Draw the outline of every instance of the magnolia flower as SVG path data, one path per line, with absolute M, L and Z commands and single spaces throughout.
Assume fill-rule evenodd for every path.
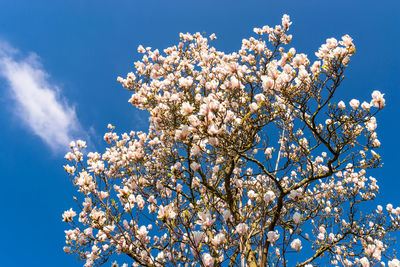
M 358 108 L 360 103 L 359 100 L 355 99 L 352 99 L 350 102 L 350 106 L 355 110 Z
M 269 231 L 267 234 L 267 241 L 273 244 L 278 240 L 280 235 L 279 235 L 278 231 Z
M 164 252 L 162 251 L 158 253 L 156 259 L 156 260 L 163 261 L 165 256 Z
M 383 208 L 381 205 L 378 205 L 377 208 L 377 212 L 380 213 L 382 212 Z
M 274 80 L 267 76 L 261 76 L 262 84 L 262 86 L 265 91 L 270 90 L 272 89 L 274 85 Z
M 186 78 L 182 77 L 179 80 L 179 85 L 185 88 L 189 88 L 193 83 L 193 81 L 192 76 L 191 78 L 190 76 Z
M 398 208 L 392 210 L 391 213 L 394 215 L 399 216 L 400 214 L 400 207 L 396 207 Z
M 273 150 L 273 148 L 269 147 L 267 148 L 266 149 L 264 153 L 269 157 L 271 157 Z
M 69 222 L 73 220 L 73 217 L 77 216 L 76 215 L 76 213 L 72 208 L 68 210 L 63 213 L 62 218 L 63 216 L 63 221 L 65 222 Z
M 258 43 L 255 48 L 255 49 L 258 53 L 262 53 L 265 47 L 266 46 L 262 43 Z
M 69 144 L 69 146 L 72 150 L 76 145 L 75 141 L 71 141 Z
M 198 248 L 202 242 L 204 238 L 204 232 L 198 231 L 194 231 L 190 233 L 190 235 L 192 243 L 191 245 L 195 247 L 196 248 Z
M 291 243 L 291 245 L 290 245 L 292 249 L 296 250 L 298 252 L 302 249 L 301 242 L 301 240 L 299 239 L 294 239 Z
M 386 207 L 387 211 L 391 212 L 393 208 L 393 205 L 389 203 L 389 204 L 386 205 Z
M 100 191 L 99 194 L 99 198 L 103 200 L 105 198 L 109 196 L 109 193 L 106 191 Z
M 193 162 L 190 164 L 190 168 L 194 170 L 195 171 L 199 170 L 200 168 L 200 164 L 196 163 L 198 162 Z
M 138 236 L 142 239 L 146 237 L 148 233 L 148 231 L 146 227 L 147 226 L 141 226 L 137 232 Z
M 185 140 L 186 138 L 190 133 L 189 127 L 187 125 L 183 125 L 181 128 L 182 129 L 177 129 L 175 132 L 175 139 L 178 140 Z
M 265 100 L 265 96 L 262 94 L 258 94 L 254 96 L 254 100 L 255 99 L 257 103 L 259 103 Z
M 385 99 L 383 98 L 384 94 L 381 94 L 379 91 L 375 90 L 372 94 L 372 98 L 371 105 L 379 108 L 383 108 L 385 105 Z
M 142 45 L 139 45 L 137 49 L 138 52 L 141 53 L 145 53 L 146 50 L 145 49 Z
M 293 190 L 289 193 L 288 198 L 292 200 L 293 200 L 297 199 L 301 197 L 301 192 L 297 190 Z
M 381 144 L 379 140 L 378 139 L 374 139 L 372 143 L 373 146 L 376 147 L 380 147 Z
M 94 222 L 95 224 L 102 225 L 104 224 L 106 220 L 105 213 L 99 209 L 95 208 L 90 212 L 89 216 Z
M 302 217 L 300 213 L 296 212 L 295 213 L 293 216 L 293 220 L 295 223 L 296 224 L 300 224 L 302 220 Z
M 324 240 L 325 238 L 325 233 L 321 232 L 318 234 L 318 239 L 320 240 Z
M 236 228 L 236 232 L 240 235 L 242 235 L 246 233 L 248 229 L 248 225 L 244 223 L 241 223 L 237 225 Z
M 307 55 L 306 55 L 302 53 L 301 53 L 299 54 L 298 54 L 294 57 L 293 62 L 293 67 L 296 68 L 300 67 L 302 65 L 308 64 L 308 62 Z M 305 70 L 304 68 L 303 71 Z
M 366 124 L 368 130 L 372 132 L 376 130 L 375 129 L 377 128 L 377 123 L 375 117 L 371 117 L 367 123 Z
M 210 254 L 208 253 L 204 253 L 202 257 L 204 265 L 207 267 L 211 267 L 214 266 L 214 260 Z
M 374 150 L 370 150 L 371 154 L 373 157 L 373 158 L 378 159 L 380 158 L 379 154 L 377 154 Z
M 215 219 L 212 219 L 212 217 L 210 213 L 208 212 L 199 212 L 198 215 L 199 219 L 196 223 L 200 225 L 204 228 L 208 228 L 209 227 L 214 223 Z
M 349 47 L 353 45 L 353 41 L 352 43 L 353 39 L 350 36 L 346 34 L 346 36 L 345 34 L 342 38 L 342 41 L 340 43 L 347 47 Z
M 75 159 L 75 155 L 73 153 L 69 152 L 65 155 L 65 157 L 64 158 L 69 161 L 71 161 Z
M 213 123 L 212 123 L 209 128 L 208 131 L 209 134 L 212 135 L 216 135 L 220 133 L 220 129 L 218 129 L 218 127 Z
M 191 156 L 198 155 L 200 152 L 200 147 L 196 145 L 193 145 L 190 151 Z
M 79 148 L 85 148 L 86 146 L 86 142 L 82 140 L 78 140 L 77 139 L 76 144 Z
M 328 48 L 333 49 L 331 48 L 336 48 L 338 44 L 337 40 L 334 38 L 330 38 L 326 40 L 326 44 Z
M 338 104 L 338 107 L 343 110 L 344 110 L 346 106 L 344 102 L 342 101 L 341 100 Z
M 267 191 L 264 196 L 264 201 L 267 203 L 269 203 L 273 201 L 276 197 L 274 192 L 272 191 Z
M 200 121 L 197 116 L 193 115 L 191 115 L 188 117 L 189 123 L 190 121 L 191 126 L 196 127 L 199 125 L 200 125 Z
M 259 108 L 258 104 L 253 102 L 253 104 L 252 102 L 249 106 L 250 110 L 252 113 L 256 112 Z
M 93 228 L 90 227 L 84 230 L 84 234 L 87 236 L 92 236 L 93 232 Z
M 334 242 L 335 240 L 336 239 L 334 234 L 332 233 L 331 232 L 328 236 L 328 239 L 330 242 Z
M 360 259 L 360 264 L 361 262 L 362 267 L 368 267 L 370 266 L 370 262 L 369 262 L 368 258 L 364 257 Z
M 400 261 L 398 259 L 394 259 L 390 261 L 389 260 L 388 265 L 390 267 L 400 267 Z
M 218 246 L 224 242 L 225 240 L 226 239 L 224 234 L 223 233 L 219 233 L 215 236 L 214 237 L 211 242 L 212 242 L 213 245 Z
M 314 75 L 318 73 L 319 71 L 320 73 L 321 61 L 315 61 L 311 67 L 311 71 Z
M 232 89 L 237 88 L 240 86 L 240 83 L 238 79 L 234 76 L 232 76 L 230 80 L 231 84 L 231 87 Z
M 162 204 L 159 208 L 158 214 L 157 218 L 161 220 L 164 219 L 174 219 L 176 217 L 176 213 L 173 210 L 170 205 L 165 206 L 165 208 Z
M 65 171 L 70 174 L 74 174 L 76 169 L 74 166 L 71 166 L 67 164 L 68 165 L 63 166 Z
M 250 190 L 249 192 L 248 190 L 247 196 L 251 199 L 253 199 L 257 197 L 258 196 L 257 193 L 252 190 Z
M 289 21 L 291 20 L 290 19 L 289 15 L 285 14 L 284 14 L 282 18 L 282 25 L 284 28 L 284 29 L 288 30 L 290 25 L 293 23 Z
M 85 171 L 84 171 L 79 174 L 79 177 L 76 178 L 76 185 L 83 187 L 83 186 L 87 186 L 91 185 L 92 181 L 93 181 L 93 177 L 90 175 Z
M 188 115 L 192 113 L 194 109 L 194 107 L 188 102 L 184 102 L 183 104 L 182 102 L 181 111 L 182 115 Z
M 145 201 L 141 195 L 138 195 L 135 200 L 139 208 L 139 209 L 143 209 L 145 204 Z
M 232 216 L 229 210 L 224 210 L 222 213 L 223 218 L 226 223 L 227 221 L 232 220 Z
M 361 108 L 366 111 L 369 111 L 370 109 L 370 104 L 364 101 L 361 105 Z

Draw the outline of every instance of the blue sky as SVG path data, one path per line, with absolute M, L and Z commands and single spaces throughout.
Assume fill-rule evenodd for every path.
M 136 111 L 128 102 L 129 94 L 116 81 L 117 76 L 124 76 L 132 70 L 133 62 L 139 58 L 136 49 L 139 44 L 161 49 L 177 43 L 179 32 L 197 32 L 216 33 L 218 38 L 214 45 L 219 49 L 229 53 L 240 48 L 242 38 L 251 36 L 253 27 L 278 24 L 283 14 L 288 13 L 294 22 L 290 30 L 294 37 L 292 44 L 297 50 L 311 55 L 329 37 L 339 38 L 346 33 L 352 36 L 357 50 L 347 71 L 347 77 L 336 96 L 346 102 L 354 98 L 368 101 L 373 90 L 380 90 L 386 95 L 387 107 L 378 115 L 378 135 L 382 145 L 380 151 L 385 167 L 369 172 L 380 181 L 381 193 L 376 204 L 392 203 L 396 206 L 400 205 L 398 194 L 400 183 L 398 171 L 400 96 L 399 83 L 400 63 L 400 4 L 397 0 L 367 1 L 327 1 L 319 0 L 285 1 L 253 0 L 241 1 L 179 0 L 157 1 L 113 0 L 69 0 L 0 0 L 0 123 L 2 127 L 0 142 L 0 167 L 3 171 L 0 193 L 0 228 L 2 232 L 0 246 L 1 266 L 83 266 L 75 257 L 63 254 L 65 224 L 61 222 L 61 213 L 72 206 L 74 189 L 63 170 L 65 146 L 70 138 L 78 137 L 90 140 L 92 146 L 101 151 L 105 148 L 102 137 L 108 123 L 116 125 L 118 131 L 147 129 L 146 113 Z

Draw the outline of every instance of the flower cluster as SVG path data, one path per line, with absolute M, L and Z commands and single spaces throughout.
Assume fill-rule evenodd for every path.
M 286 49 L 292 38 L 288 33 L 292 21 L 284 14 L 281 25 L 273 27 L 266 26 L 253 29 L 258 36 L 243 40 L 239 51 L 227 54 L 211 46 L 209 42 L 216 39 L 214 34 L 208 38 L 200 34 L 180 34 L 179 44 L 160 51 L 138 46 L 143 58 L 134 64 L 136 70 L 117 80 L 132 93 L 129 103 L 138 108 L 148 111 L 150 124 L 148 132 L 115 133 L 113 125 L 103 137 L 108 146 L 104 153 L 90 152 L 84 157 L 85 142 L 79 141 L 70 143 L 71 151 L 65 157 L 70 163 L 64 166 L 81 196 L 79 211 L 67 210 L 62 217 L 72 228 L 66 231 L 66 252 L 76 254 L 89 266 L 106 262 L 113 253 L 122 253 L 131 258 L 134 266 L 220 266 L 229 261 L 231 265 L 267 266 L 278 264 L 308 266 L 329 262 L 333 265 L 356 265 L 367 266 L 382 262 L 389 257 L 388 266 L 400 266 L 390 249 L 390 233 L 400 229 L 400 208 L 378 206 L 376 211 L 365 213 L 363 203 L 374 199 L 379 190 L 376 178 L 367 175 L 367 170 L 381 166 L 381 158 L 376 151 L 380 145 L 377 133 L 377 114 L 385 105 L 384 95 L 378 91 L 372 92 L 372 100 L 361 102 L 352 98 L 347 107 L 344 101 L 333 103 L 332 98 L 344 78 L 343 74 L 355 50 L 352 38 L 345 34 L 340 41 L 330 37 L 318 50 L 315 61 L 292 48 Z M 298 253 L 307 249 L 311 253 Z

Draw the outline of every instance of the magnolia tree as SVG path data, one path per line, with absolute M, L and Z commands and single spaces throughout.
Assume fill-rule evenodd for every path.
M 386 104 L 380 91 L 373 91 L 371 100 L 362 103 L 354 98 L 347 105 L 342 101 L 334 102 L 334 95 L 344 78 L 344 71 L 356 50 L 348 34 L 339 41 L 330 37 L 315 54 L 318 59 L 312 63 L 306 55 L 287 47 L 293 36 L 286 34 L 291 24 L 288 16 L 284 14 L 281 26 L 254 28 L 257 38 L 243 39 L 240 51 L 228 54 L 217 50 L 208 43 L 216 38 L 214 34 L 207 38 L 200 34 L 181 34 L 179 44 L 161 51 L 139 46 L 138 51 L 144 55 L 135 65 L 135 72 L 117 80 L 127 89 L 133 92 L 129 102 L 140 109 L 149 111 L 149 132 L 116 133 L 112 124 L 104 137 L 108 145 L 104 154 L 90 152 L 84 160 L 85 141 L 77 141 L 70 144 L 72 151 L 65 156 L 71 165 L 64 166 L 81 196 L 76 198 L 79 211 L 64 211 L 63 218 L 72 228 L 66 231 L 66 253 L 75 254 L 89 266 L 102 264 L 115 254 L 125 254 L 122 260 L 133 266 L 312 266 L 324 265 L 361 266 L 381 265 L 400 266 L 393 249 L 394 241 L 389 234 L 400 229 L 400 208 L 378 206 L 367 213 L 379 189 L 376 179 L 367 175 L 367 170 L 381 166 L 380 155 L 373 150 L 380 146 L 376 131 L 377 126 L 376 115 Z

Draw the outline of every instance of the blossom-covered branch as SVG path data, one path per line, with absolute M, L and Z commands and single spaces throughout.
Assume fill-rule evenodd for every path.
M 109 146 L 103 154 L 90 152 L 85 159 L 82 151 L 86 146 L 83 141 L 71 142 L 71 151 L 65 156 L 71 165 L 64 166 L 82 197 L 77 198 L 79 211 L 67 210 L 62 219 L 73 227 L 66 232 L 66 253 L 76 253 L 89 266 L 105 263 L 114 253 L 122 253 L 131 258 L 133 266 L 268 266 L 357 265 L 368 266 L 386 261 L 392 266 L 400 266 L 390 248 L 393 243 L 389 233 L 399 230 L 400 209 L 388 204 L 385 211 L 380 205 L 376 211 L 368 211 L 363 203 L 374 199 L 379 189 L 376 179 L 367 175 L 367 170 L 381 166 L 381 158 L 375 150 L 381 145 L 376 132 L 377 124 L 376 115 L 385 105 L 384 95 L 375 90 L 368 101 L 351 100 L 348 108 L 343 101 L 336 103 L 332 100 L 344 78 L 344 72 L 355 50 L 352 38 L 345 34 L 340 41 L 330 37 L 319 49 L 313 62 L 304 54 L 287 47 L 293 37 L 287 33 L 291 24 L 289 16 L 284 15 L 280 26 L 255 28 L 256 38 L 243 39 L 241 50 L 228 54 L 217 50 L 208 43 L 216 38 L 214 34 L 207 38 L 200 34 L 181 34 L 179 44 L 161 51 L 139 46 L 138 51 L 144 55 L 135 65 L 135 72 L 117 80 L 133 94 L 129 101 L 134 107 L 149 111 L 149 132 L 131 132 L 118 135 L 111 124 L 104 138 Z

